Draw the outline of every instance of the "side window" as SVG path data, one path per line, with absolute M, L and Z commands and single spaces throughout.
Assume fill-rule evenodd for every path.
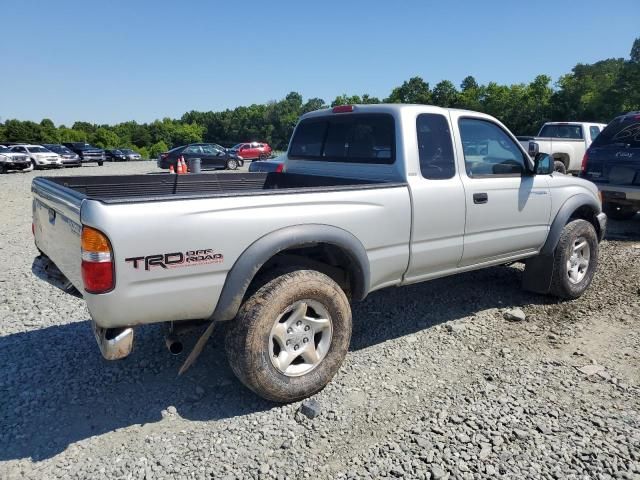
M 524 155 L 512 139 L 497 125 L 489 121 L 472 118 L 460 118 L 459 125 L 465 160 L 466 171 L 469 177 L 473 177 L 497 175 L 521 175 L 526 171 Z
M 594 140 L 595 140 L 598 135 L 599 135 L 600 131 L 599 127 L 595 126 L 591 126 L 590 129 L 590 134 L 592 142 Z
M 422 176 L 427 179 L 447 179 L 452 178 L 455 174 L 455 162 L 449 125 L 445 117 L 439 114 L 420 114 L 417 118 L 416 122 L 418 146 L 420 165 Z
M 187 147 L 184 151 L 184 153 L 191 154 L 198 154 L 202 153 L 202 150 L 200 146 L 195 145 Z
M 201 147 L 204 154 L 214 155 L 218 153 L 218 150 L 214 147 L 211 145 L 204 145 Z

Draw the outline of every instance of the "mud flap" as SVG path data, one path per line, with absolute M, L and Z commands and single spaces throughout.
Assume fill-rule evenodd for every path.
M 554 261 L 554 254 L 549 255 L 541 254 L 535 257 L 527 259 L 525 265 L 526 265 L 523 277 L 523 288 L 528 291 L 541 294 L 547 294 L 550 292 L 550 288 L 553 275 Z

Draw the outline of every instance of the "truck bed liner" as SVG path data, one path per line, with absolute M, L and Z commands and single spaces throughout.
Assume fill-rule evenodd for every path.
M 298 193 L 311 190 L 315 191 L 391 187 L 406 185 L 402 182 L 396 183 L 322 176 L 281 173 L 244 173 L 228 174 L 206 173 L 202 174 L 176 175 L 163 174 L 151 175 L 51 177 L 35 179 L 34 183 L 52 183 L 65 188 L 67 192 L 78 199 L 98 200 L 104 203 L 123 203 L 147 201 L 161 201 L 169 199 L 194 198 L 217 196 L 230 196 L 278 193 Z

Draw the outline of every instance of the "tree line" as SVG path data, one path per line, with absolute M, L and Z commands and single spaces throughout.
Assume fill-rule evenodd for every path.
M 606 123 L 618 114 L 640 109 L 640 37 L 634 41 L 629 58 L 606 59 L 592 64 L 579 64 L 554 84 L 548 75 L 539 75 L 527 84 L 502 85 L 496 82 L 480 85 L 473 76 L 466 77 L 458 87 L 446 79 L 432 86 L 417 75 L 392 90 L 388 97 L 382 99 L 368 95 L 340 95 L 328 104 L 321 98 L 304 99 L 298 92 L 291 92 L 282 100 L 214 112 L 189 111 L 179 119 L 166 118 L 149 123 L 125 122 L 114 125 L 100 125 L 79 121 L 68 127 L 64 125 L 56 126 L 49 118 L 38 122 L 9 119 L 0 124 L 0 143 L 21 141 L 33 143 L 54 143 L 85 141 L 103 148 L 127 147 L 139 151 L 144 158 L 155 158 L 161 153 L 173 147 L 195 142 L 212 142 L 227 146 L 244 141 L 267 141 L 274 149 L 285 150 L 299 115 L 321 108 L 343 104 L 412 103 L 469 109 L 486 113 L 497 117 L 518 135 L 535 135 L 543 122 L 568 120 L 601 122 Z

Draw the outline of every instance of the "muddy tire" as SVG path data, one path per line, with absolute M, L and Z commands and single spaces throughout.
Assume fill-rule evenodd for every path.
M 243 384 L 265 399 L 283 403 L 296 401 L 314 394 L 326 386 L 339 369 L 347 353 L 351 335 L 351 312 L 348 300 L 342 289 L 328 276 L 313 270 L 297 270 L 279 276 L 267 282 L 247 299 L 227 332 L 225 344 L 228 360 L 233 371 Z
M 592 224 L 585 220 L 578 219 L 572 221 L 565 226 L 562 232 L 557 246 L 555 250 L 553 274 L 550 291 L 552 295 L 566 299 L 574 299 L 580 297 L 589 286 L 597 269 L 599 245 L 596 232 Z

